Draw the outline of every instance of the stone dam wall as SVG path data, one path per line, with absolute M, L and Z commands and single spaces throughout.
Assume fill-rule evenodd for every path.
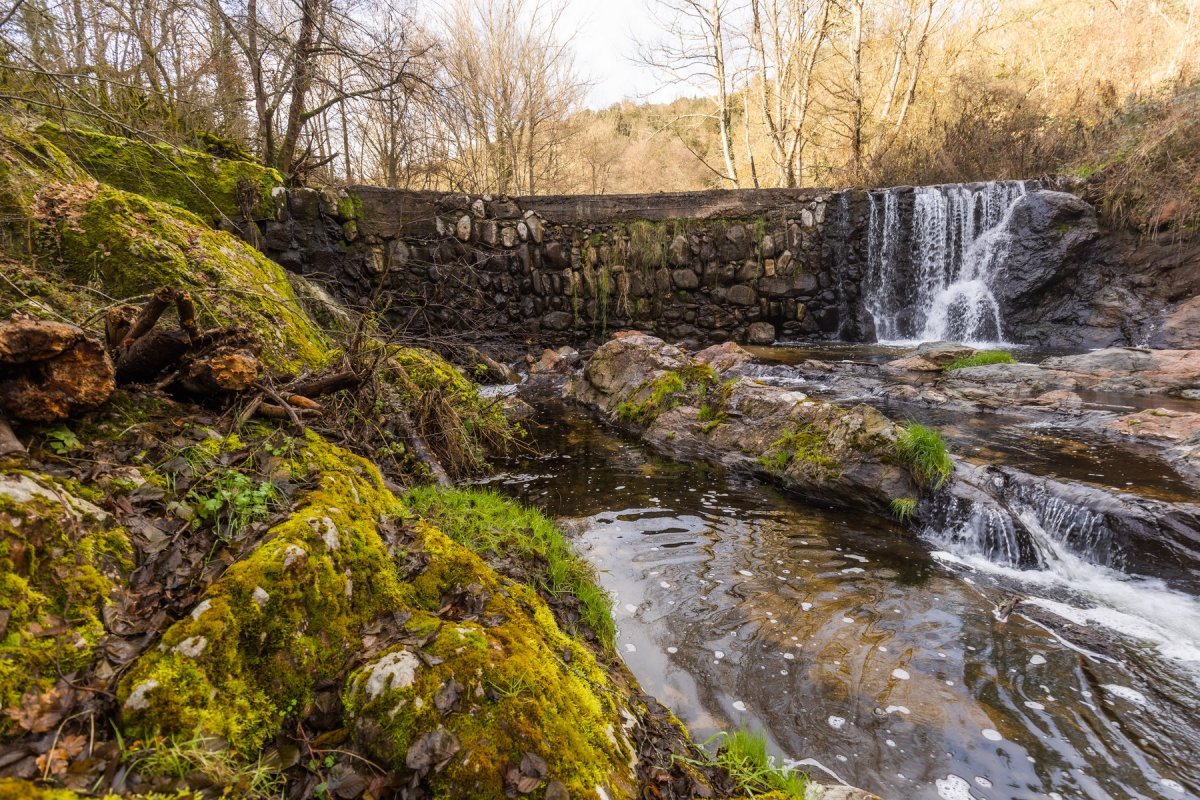
M 341 299 L 357 306 L 386 308 L 391 321 L 409 331 L 508 331 L 564 341 L 583 339 L 617 329 L 641 328 L 674 340 L 771 342 L 779 338 L 861 338 L 861 261 L 854 249 L 838 246 L 847 237 L 826 235 L 833 228 L 853 225 L 847 195 L 817 190 L 747 190 L 624 196 L 554 196 L 506 198 L 354 187 L 341 190 L 298 189 L 276 194 L 276 216 L 262 228 L 262 245 L 269 255 L 293 271 L 319 280 Z
M 364 187 L 276 190 L 274 216 L 247 233 L 277 262 L 320 283 L 345 303 L 382 312 L 393 325 L 411 335 L 461 333 L 553 344 L 576 343 L 620 329 L 641 329 L 670 340 L 703 344 L 732 340 L 753 343 L 803 339 L 874 341 L 891 327 L 917 328 L 931 306 L 928 252 L 942 251 L 946 285 L 961 271 L 964 235 L 979 236 L 998 183 L 860 191 L 778 189 L 593 196 L 496 197 Z M 1103 230 L 1094 211 L 1061 181 L 1024 182 L 1027 192 L 1003 219 L 998 255 L 989 258 L 987 301 L 996 303 L 1002 340 L 1027 344 L 1088 347 L 1119 345 L 1200 346 L 1200 248 L 1162 245 Z M 941 233 L 930 238 L 926 228 L 935 221 Z

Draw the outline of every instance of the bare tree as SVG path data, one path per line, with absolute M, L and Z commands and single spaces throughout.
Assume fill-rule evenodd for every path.
M 585 84 L 577 77 L 568 39 L 560 38 L 562 7 L 540 0 L 456 0 L 445 14 L 443 123 L 448 142 L 445 164 L 446 178 L 452 186 L 471 190 L 534 194 L 555 175 L 568 134 L 565 122 L 581 100 Z
M 694 86 L 712 94 L 723 170 L 712 166 L 701 153 L 696 155 L 731 187 L 740 186 L 733 148 L 732 120 L 734 111 L 732 98 L 736 96 L 733 33 L 730 17 L 730 0 L 655 0 L 656 17 L 662 32 L 660 39 L 641 44 L 640 60 L 663 75 L 668 84 Z

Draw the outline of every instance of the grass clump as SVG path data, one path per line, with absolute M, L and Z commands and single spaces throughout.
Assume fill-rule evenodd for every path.
M 573 550 L 558 527 L 541 513 L 490 491 L 475 489 L 450 489 L 428 486 L 414 489 L 403 498 L 410 509 L 439 526 L 447 536 L 487 560 L 494 568 L 529 585 L 545 596 L 553 609 L 559 611 L 578 603 L 578 621 L 589 631 L 608 647 L 616 636 L 610 597 L 596 582 L 591 568 Z M 566 621 L 569 628 L 573 620 Z
M 890 507 L 893 514 L 899 521 L 906 522 L 914 518 L 917 501 L 912 498 L 896 498 L 891 501 Z
M 252 761 L 237 758 L 216 738 L 196 734 L 189 737 L 155 737 L 127 755 L 129 765 L 143 776 L 183 781 L 202 776 L 206 784 L 224 791 L 222 796 L 234 795 L 251 800 L 266 800 L 282 796 L 285 783 L 283 776 L 265 765 L 261 756 Z
M 953 463 L 947 451 L 944 441 L 938 431 L 911 421 L 896 443 L 896 450 L 899 457 L 907 466 L 914 479 L 921 485 L 939 488 L 944 485 L 953 470 Z
M 1001 350 L 988 350 L 978 352 L 970 356 L 957 359 L 948 364 L 943 371 L 947 372 L 959 369 L 989 365 L 1014 363 L 1015 359 L 1010 352 Z
M 732 733 L 717 734 L 724 742 L 714 758 L 714 763 L 726 770 L 741 786 L 750 797 L 772 793 L 777 797 L 792 798 L 799 800 L 805 799 L 809 781 L 807 775 L 775 764 L 775 757 L 768 755 L 766 736 L 761 733 L 742 728 Z

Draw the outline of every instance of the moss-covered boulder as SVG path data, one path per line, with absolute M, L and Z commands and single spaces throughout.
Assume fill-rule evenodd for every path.
M 272 190 L 283 186 L 282 177 L 277 171 L 245 159 L 220 158 L 206 152 L 108 135 L 74 128 L 68 129 L 49 123 L 36 127 L 37 134 L 61 150 L 76 164 L 97 180 L 117 188 L 183 208 L 211 222 L 223 217 L 237 221 L 269 218 L 273 212 Z
M 582 373 L 568 387 L 569 396 L 639 433 L 650 443 L 665 450 L 771 478 L 797 494 L 848 508 L 890 513 L 893 499 L 916 497 L 918 488 L 896 445 L 903 430 L 866 404 L 847 408 L 810 399 L 802 393 L 737 376 L 724 381 L 712 368 L 694 359 L 676 347 L 648 334 L 627 333 L 618 335 L 598 349 Z
M 81 486 L 65 479 L 24 470 L 10 469 L 0 472 L 0 709 L 19 709 L 28 713 L 0 715 L 0 736 L 15 730 L 37 730 L 40 716 L 56 701 L 51 690 L 60 677 L 90 663 L 96 646 L 105 632 L 102 613 L 129 574 L 131 546 L 127 533 L 109 515 L 84 496 Z
M 336 355 L 331 341 L 304 310 L 284 270 L 238 238 L 214 229 L 189 212 L 112 187 L 94 184 L 58 184 L 44 188 L 36 198 L 36 219 L 40 227 L 39 250 L 57 261 L 62 278 L 116 299 L 140 298 L 163 284 L 192 292 L 204 325 L 239 324 L 250 327 L 264 343 L 263 361 L 283 373 L 327 364 Z
M 474 554 L 429 524 L 407 522 L 405 509 L 369 463 L 310 435 L 296 463 L 308 465 L 315 488 L 301 497 L 288 518 L 271 529 L 260 545 L 215 582 L 189 616 L 168 629 L 158 647 L 142 656 L 119 685 L 118 698 L 127 735 L 198 734 L 220 739 L 245 757 L 252 757 L 292 718 L 303 718 L 320 685 L 343 680 L 344 720 L 359 746 L 391 769 L 413 772 L 439 797 L 502 797 L 514 779 L 547 786 L 555 780 L 577 797 L 601 787 L 613 798 L 631 796 L 633 748 L 622 731 L 627 711 L 591 651 L 560 630 L 545 603 L 532 589 L 502 578 Z M 523 765 L 541 768 L 535 781 Z

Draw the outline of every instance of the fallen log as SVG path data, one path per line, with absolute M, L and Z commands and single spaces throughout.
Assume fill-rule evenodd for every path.
M 307 398 L 313 398 L 360 386 L 364 380 L 352 370 L 343 370 L 316 377 L 307 379 L 287 385 L 282 389 L 290 394 L 298 395 Z

